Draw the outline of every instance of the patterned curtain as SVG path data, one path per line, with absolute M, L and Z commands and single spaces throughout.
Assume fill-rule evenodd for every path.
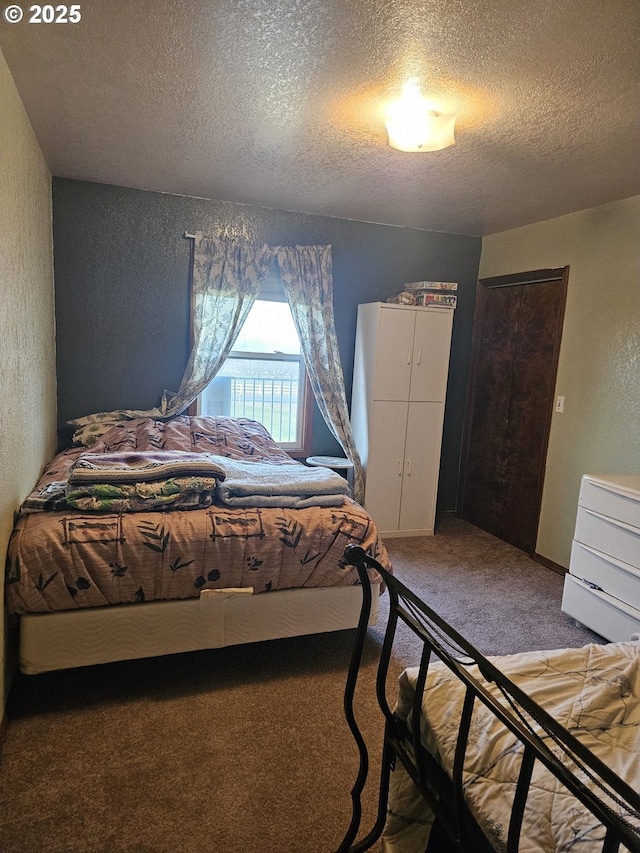
M 172 400 L 172 415 L 178 414 L 189 406 L 210 383 L 224 363 L 243 325 L 259 291 L 275 253 L 266 244 L 254 245 L 241 238 L 211 238 L 198 231 L 195 236 L 193 275 L 193 322 L 194 344 L 179 390 Z
M 296 246 L 276 248 L 282 283 L 289 302 L 301 345 L 306 367 L 316 400 L 326 423 L 354 466 L 353 496 L 357 502 L 362 503 L 364 496 L 364 482 L 361 461 L 355 445 L 348 413 L 343 375 L 334 323 L 332 284 L 332 259 L 330 246 Z
M 241 238 L 214 238 L 197 231 L 195 237 L 193 272 L 193 347 L 178 392 L 164 391 L 160 405 L 150 410 L 119 410 L 94 414 L 67 422 L 78 427 L 73 439 L 89 443 L 116 422 L 127 419 L 143 417 L 165 419 L 179 415 L 191 404 L 213 379 L 226 359 L 250 310 L 275 254 L 266 244 L 254 245 Z

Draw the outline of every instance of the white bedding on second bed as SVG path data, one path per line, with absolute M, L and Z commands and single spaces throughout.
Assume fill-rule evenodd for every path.
M 640 789 L 640 639 L 633 642 L 589 645 L 582 648 L 534 652 L 489 658 L 504 673 L 611 768 L 635 790 Z M 505 847 L 513 796 L 523 748 L 483 704 L 476 702 L 469 736 L 464 781 L 466 801 L 496 851 Z M 554 851 L 589 853 L 601 850 L 604 828 L 540 763 L 536 762 L 522 831 L 520 850 L 524 853 L 550 853 Z M 421 740 L 451 773 L 464 692 L 463 683 L 447 668 L 437 663 L 431 665 L 422 703 Z M 392 776 L 389 815 L 383 838 L 384 853 L 416 853 L 425 849 L 434 818 L 399 762 Z M 410 713 L 418 669 L 407 669 L 400 678 L 396 714 L 406 720 Z M 501 697 L 494 685 L 486 684 L 488 690 Z M 480 678 L 476 667 L 470 669 Z

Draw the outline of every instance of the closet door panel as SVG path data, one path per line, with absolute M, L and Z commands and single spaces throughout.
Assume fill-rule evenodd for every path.
M 440 457 L 443 408 L 441 403 L 421 402 L 411 402 L 409 406 L 406 435 L 405 458 L 400 523 L 400 530 L 422 530 L 433 533 Z
M 503 479 L 502 506 L 497 535 L 524 550 L 534 551 L 537 535 L 539 508 L 541 502 L 547 444 L 555 387 L 557 354 L 558 320 L 564 305 L 564 293 L 555 281 L 519 288 L 518 324 L 514 329 L 514 344 L 510 380 L 509 416 L 502 454 L 504 475 Z
M 513 288 L 499 288 L 489 293 L 483 305 L 482 324 L 477 331 L 476 350 L 474 354 L 476 374 L 472 407 L 470 413 L 469 450 L 465 475 L 462 518 L 498 537 L 504 505 L 503 500 L 508 461 L 503 456 L 510 415 L 511 374 L 515 350 L 513 328 L 517 327 L 519 301 Z M 480 290 L 480 296 L 487 295 L 485 290 Z
M 381 531 L 393 531 L 398 529 L 403 482 L 405 436 L 408 407 L 407 402 L 377 401 L 373 403 L 370 439 L 370 451 L 366 474 L 365 506 L 376 522 Z
M 481 280 L 478 286 L 470 383 L 465 430 L 465 456 L 461 486 L 461 516 L 467 521 L 531 554 L 535 552 L 549 431 L 566 293 L 567 270 L 538 270 L 527 273 Z

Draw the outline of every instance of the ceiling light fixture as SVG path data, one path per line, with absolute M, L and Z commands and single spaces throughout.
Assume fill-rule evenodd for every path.
M 407 152 L 422 152 L 440 150 L 455 144 L 454 131 L 456 115 L 446 115 L 436 114 L 421 93 L 418 82 L 414 77 L 404 84 L 400 98 L 390 103 L 386 110 L 385 122 L 389 138 L 389 145 L 399 150 Z

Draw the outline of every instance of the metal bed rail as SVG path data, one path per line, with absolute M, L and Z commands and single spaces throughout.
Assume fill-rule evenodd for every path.
M 402 763 L 454 846 L 461 853 L 494 850 L 465 803 L 463 787 L 464 760 L 474 704 L 481 701 L 524 746 L 507 836 L 506 853 L 518 852 L 523 818 L 535 762 L 540 762 L 599 820 L 605 829 L 602 853 L 616 853 L 622 844 L 633 853 L 640 853 L 640 831 L 630 820 L 640 821 L 640 795 L 497 668 L 440 616 L 359 546 L 350 544 L 345 550 L 345 559 L 357 569 L 363 589 L 363 603 L 344 693 L 344 712 L 359 753 L 359 769 L 351 792 L 352 810 L 351 822 L 336 853 L 364 853 L 380 838 L 385 824 L 391 770 L 397 759 Z M 362 819 L 362 798 L 369 772 L 369 752 L 355 717 L 354 696 L 367 633 L 371 596 L 367 566 L 380 573 L 389 595 L 389 614 L 376 675 L 376 698 L 385 721 L 376 819 L 371 830 L 358 841 Z M 465 691 L 451 778 L 421 742 L 419 720 L 429 665 L 435 656 L 463 682 Z M 387 701 L 386 687 L 395 633 L 400 622 L 409 627 L 423 644 L 411 715 L 414 725 L 409 725 L 394 714 Z M 503 705 L 471 671 L 476 665 L 484 681 L 496 685 L 507 704 Z M 597 794 L 575 772 L 591 779 Z M 543 740 L 535 729 L 544 731 Z

